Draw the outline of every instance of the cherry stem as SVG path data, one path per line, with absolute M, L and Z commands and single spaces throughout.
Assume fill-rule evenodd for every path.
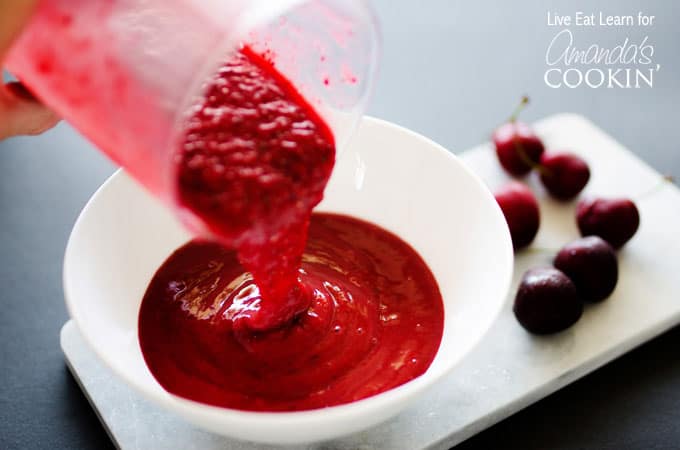
M 529 97 L 525 95 L 521 98 L 520 102 L 513 112 L 508 121 L 514 123 L 517 119 L 522 110 L 526 107 L 525 106 L 529 104 Z
M 545 167 L 539 163 L 532 160 L 528 155 L 525 150 L 523 146 L 516 136 L 513 140 L 514 147 L 521 160 L 526 164 L 541 174 L 544 174 L 548 176 L 552 176 L 551 172 Z
M 675 178 L 671 175 L 663 175 L 659 181 L 659 182 L 650 188 L 637 195 L 634 200 L 636 203 L 649 197 L 657 192 L 668 184 L 675 184 Z
M 542 174 L 550 175 L 549 171 L 539 163 L 531 159 L 526 152 L 523 146 L 516 137 L 513 140 L 514 147 L 521 160 L 528 166 Z M 508 120 L 511 123 L 516 122 L 519 115 L 529 102 L 530 101 L 528 96 L 524 95 Z

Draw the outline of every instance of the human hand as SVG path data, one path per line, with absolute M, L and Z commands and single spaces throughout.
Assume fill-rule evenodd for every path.
M 59 120 L 55 113 L 51 111 L 37 100 L 24 85 L 18 82 L 10 82 L 6 84 L 0 82 L 0 140 L 12 136 L 25 134 L 32 135 L 41 133 L 53 127 Z M 39 0 L 0 0 L 0 62 L 2 62 L 10 46 L 30 17 Z

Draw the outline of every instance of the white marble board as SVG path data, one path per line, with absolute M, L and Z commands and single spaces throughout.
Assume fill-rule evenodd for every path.
M 511 302 L 519 277 L 528 267 L 550 263 L 551 253 L 521 252 L 516 259 L 513 287 L 505 307 L 496 323 L 480 344 L 452 373 L 399 416 L 370 430 L 329 442 L 307 445 L 303 449 L 446 449 L 458 443 L 583 376 L 680 322 L 680 240 L 677 236 L 680 229 L 680 190 L 668 184 L 639 200 L 641 225 L 637 235 L 619 252 L 620 280 L 612 297 L 598 305 L 588 306 L 581 320 L 571 329 L 551 337 L 532 337 L 518 325 L 511 311 Z M 70 320 L 61 331 L 61 344 L 69 366 L 117 447 L 124 449 L 214 450 L 221 449 L 268 449 L 272 447 L 231 440 L 196 429 L 170 413 L 160 410 L 121 382 L 102 364 L 83 340 L 75 324 Z M 599 195 L 638 197 L 658 184 L 661 176 L 585 118 L 568 113 L 543 119 L 534 127 L 550 149 L 570 150 L 580 154 L 590 164 L 592 177 L 585 192 Z M 574 221 L 574 203 L 563 204 L 548 199 L 534 175 L 526 179 L 540 198 L 542 226 L 534 245 L 543 248 L 557 248 L 579 235 Z M 460 154 L 461 158 L 493 188 L 507 181 L 488 143 Z M 442 193 L 442 202 L 453 194 Z

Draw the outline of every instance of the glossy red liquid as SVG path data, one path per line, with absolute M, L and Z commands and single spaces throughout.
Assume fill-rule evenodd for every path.
M 374 225 L 346 216 L 316 213 L 312 216 L 308 239 L 299 272 L 301 283 L 310 294 L 311 305 L 290 324 L 264 332 L 255 332 L 235 326 L 235 318 L 265 302 L 234 252 L 212 243 L 193 241 L 174 252 L 156 273 L 143 299 L 139 317 L 139 339 L 146 363 L 159 383 L 171 393 L 207 404 L 253 411 L 287 411 L 312 409 L 341 404 L 364 398 L 398 386 L 423 373 L 430 365 L 438 349 L 443 331 L 443 303 L 436 281 L 425 263 L 411 247 L 396 236 Z
M 177 156 L 178 184 L 177 197 L 180 204 L 202 219 L 216 239 L 237 251 L 239 260 L 253 276 L 265 300 L 256 309 L 245 311 L 234 320 L 246 328 L 264 330 L 281 325 L 306 309 L 312 299 L 300 287 L 297 276 L 312 208 L 320 201 L 334 163 L 335 149 L 332 133 L 324 122 L 288 81 L 267 60 L 245 47 L 228 61 L 210 81 L 202 99 L 188 122 L 184 142 Z
M 205 94 L 188 120 L 185 138 L 177 156 L 177 202 L 202 220 L 219 243 L 194 241 L 177 250 L 156 273 L 143 299 L 139 317 L 140 344 L 148 367 L 162 386 L 176 395 L 214 405 L 255 411 L 284 411 L 312 409 L 345 403 L 373 395 L 399 385 L 425 372 L 437 352 L 443 329 L 443 303 L 435 280 L 422 259 L 399 238 L 373 225 L 347 217 L 324 214 L 314 215 L 310 225 L 311 210 L 321 199 L 334 162 L 334 140 L 329 128 L 286 79 L 267 61 L 246 47 L 226 64 L 208 84 Z

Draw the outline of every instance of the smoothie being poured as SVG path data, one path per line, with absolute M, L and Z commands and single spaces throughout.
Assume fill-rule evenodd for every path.
M 237 249 L 239 261 L 251 273 L 257 287 L 257 292 L 250 291 L 236 302 L 240 309 L 233 314 L 234 327 L 258 330 L 274 328 L 287 322 L 306 309 L 311 300 L 311 293 L 305 291 L 297 276 L 305 244 L 312 208 L 320 202 L 334 163 L 335 151 L 334 138 L 329 128 L 289 81 L 275 69 L 272 63 L 248 47 L 242 47 L 213 77 L 188 121 L 182 144 L 177 155 L 178 186 L 177 197 L 180 205 L 188 209 L 205 223 L 212 235 L 224 245 Z
M 334 163 L 334 139 L 328 126 L 271 63 L 245 46 L 210 79 L 203 98 L 190 114 L 177 156 L 177 202 L 199 218 L 219 244 L 193 240 L 174 252 L 157 271 L 147 289 L 139 312 L 139 342 L 147 365 L 158 382 L 174 395 L 217 406 L 257 411 L 295 411 L 327 407 L 352 402 L 396 387 L 424 373 L 434 358 L 443 333 L 443 302 L 436 280 L 416 251 L 396 236 L 372 224 L 345 216 L 310 213 L 321 200 Z

